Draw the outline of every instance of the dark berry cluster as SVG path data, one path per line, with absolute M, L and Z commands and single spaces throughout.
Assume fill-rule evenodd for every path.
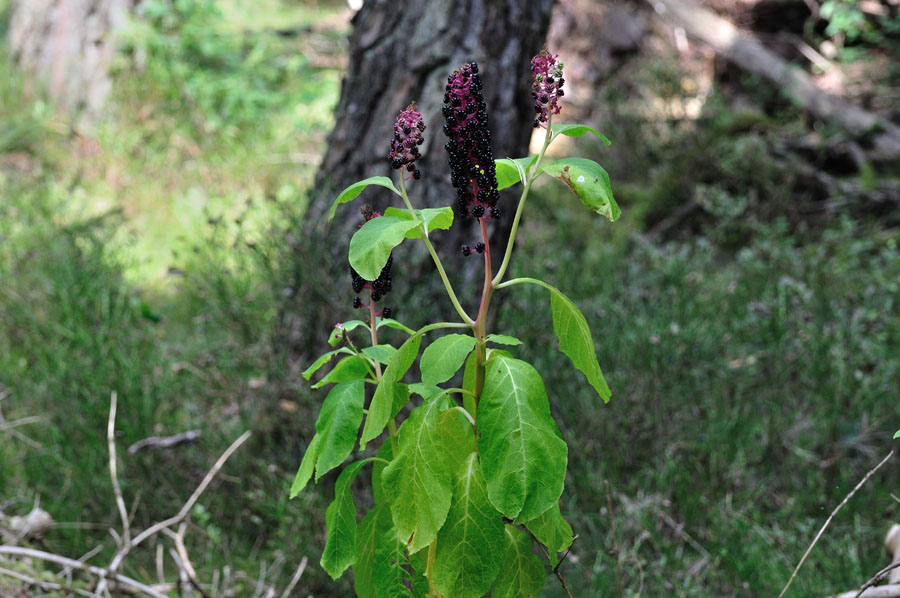
M 422 144 L 424 139 L 422 134 L 426 128 L 421 114 L 418 110 L 416 103 L 412 102 L 408 107 L 399 114 L 393 128 L 394 136 L 391 143 L 389 158 L 392 168 L 399 169 L 406 167 L 407 171 L 412 172 L 414 179 L 420 179 L 421 175 L 415 164 L 420 155 L 418 146 Z
M 496 218 L 500 215 L 496 205 L 499 198 L 486 106 L 482 93 L 482 84 L 476 63 L 472 62 L 461 67 L 448 77 L 442 112 L 445 119 L 444 132 L 450 138 L 445 146 L 449 155 L 452 183 L 457 192 L 456 212 L 461 217 L 471 215 L 477 218 L 489 217 Z
M 373 302 L 378 302 L 392 290 L 392 276 L 391 272 L 392 260 L 392 256 L 389 256 L 387 263 L 382 269 L 378 278 L 373 281 L 368 281 L 362 278 L 351 266 L 350 270 L 352 286 L 354 293 L 359 294 L 365 289 L 370 290 L 370 297 Z M 353 303 L 353 308 L 358 308 L 362 306 L 369 307 L 363 303 L 359 297 L 355 297 Z M 383 311 L 387 313 L 381 314 L 386 317 L 389 312 L 390 308 L 386 307 Z
M 365 289 L 370 290 L 370 298 L 373 303 L 380 300 L 392 290 L 392 275 L 391 271 L 393 258 L 391 254 L 376 280 L 370 281 L 363 279 L 354 268 L 350 266 L 352 289 L 357 295 Z M 370 205 L 366 204 L 360 210 L 366 222 L 374 218 L 381 217 L 380 213 L 375 211 Z M 353 299 L 353 308 L 368 307 L 358 296 Z M 377 315 L 389 317 L 392 309 L 386 306 Z
M 563 63 L 556 60 L 558 55 L 551 55 L 545 47 L 532 61 L 532 73 L 533 79 L 531 95 L 534 101 L 534 108 L 536 115 L 533 125 L 535 129 L 548 120 L 551 114 L 557 114 L 561 111 L 558 102 L 559 98 L 564 96 L 563 86 L 565 81 L 563 77 Z

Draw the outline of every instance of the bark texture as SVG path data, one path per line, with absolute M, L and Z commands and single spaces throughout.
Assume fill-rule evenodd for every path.
M 450 183 L 441 110 L 447 76 L 462 63 L 474 60 L 479 64 L 496 158 L 526 156 L 534 113 L 530 94 L 530 60 L 544 45 L 554 0 L 429 0 L 402 2 L 383 0 L 368 0 L 354 18 L 354 30 L 349 40 L 350 62 L 335 117 L 336 121 L 318 176 L 314 215 L 326 212 L 336 192 L 359 179 L 376 175 L 392 176 L 387 157 L 394 119 L 413 100 L 417 101 L 427 127 L 419 167 L 424 176 L 408 185 L 415 204 L 420 207 L 453 205 L 455 193 Z M 452 231 L 442 232 L 437 244 L 456 249 L 463 242 L 475 245 L 474 227 L 463 228 L 455 224 Z M 382 208 L 392 194 L 380 188 L 368 188 L 361 200 Z M 500 204 L 505 213 L 494 236 L 506 238 L 514 209 L 508 199 Z M 352 203 L 341 211 L 343 224 L 336 226 L 348 233 L 360 220 Z
M 95 116 L 100 113 L 111 88 L 111 82 L 108 72 L 115 50 L 114 39 L 111 32 L 121 25 L 133 0 L 12 0 L 8 41 L 10 52 L 23 68 L 35 75 L 60 107 L 75 112 L 85 111 L 86 116 Z

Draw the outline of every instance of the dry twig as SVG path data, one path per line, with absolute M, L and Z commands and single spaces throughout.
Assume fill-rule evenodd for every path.
M 792 583 L 800 569 L 805 562 L 814 547 L 839 511 L 872 476 L 894 455 L 893 449 L 888 455 L 864 476 L 863 478 L 837 506 L 829 516 L 809 546 L 792 573 L 788 581 L 778 596 L 778 598 L 782 598 Z

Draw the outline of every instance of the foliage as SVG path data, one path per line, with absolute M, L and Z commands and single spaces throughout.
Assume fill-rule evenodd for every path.
M 354 461 L 337 477 L 334 500 L 326 512 L 327 539 L 320 565 L 335 579 L 352 565 L 359 597 L 424 595 L 448 598 L 477 598 L 491 591 L 498 596 L 535 596 L 543 586 L 543 570 L 531 553 L 532 535 L 555 566 L 558 553 L 572 545 L 573 532 L 559 510 L 569 451 L 551 414 L 548 393 L 537 369 L 507 351 L 487 347 L 492 340 L 523 351 L 517 338 L 488 334 L 488 306 L 494 291 L 527 284 L 550 290 L 552 322 L 560 347 L 605 402 L 611 395 L 599 366 L 588 321 L 576 305 L 555 287 L 533 277 L 504 280 L 523 208 L 534 181 L 544 173 L 563 181 L 589 209 L 614 220 L 620 215 L 605 170 L 592 160 L 573 158 L 543 165 L 544 153 L 559 134 L 578 137 L 599 131 L 581 125 L 551 125 L 553 111 L 545 108 L 535 123 L 546 122 L 545 140 L 539 156 L 497 162 L 505 173 L 495 179 L 496 166 L 483 164 L 491 153 L 477 65 L 473 62 L 452 73 L 444 112 L 454 186 L 458 189 L 457 217 L 473 216 L 481 223 L 482 239 L 475 252 L 484 254 L 485 281 L 477 319 L 472 319 L 461 305 L 432 246 L 429 233 L 452 225 L 452 209 L 414 210 L 407 193 L 404 169 L 420 178 L 414 164 L 424 128 L 414 103 L 397 118 L 391 160 L 400 173 L 399 189 L 386 177 L 374 177 L 352 184 L 336 198 L 330 214 L 374 184 L 390 189 L 405 203 L 407 214 L 396 208 L 382 216 L 364 208 L 365 221 L 348 245 L 354 293 L 368 289 L 368 322 L 357 320 L 339 325 L 329 344 L 346 341 L 346 345 L 317 359 L 303 374 L 308 378 L 339 353 L 348 353 L 315 386 L 334 383 L 319 412 L 316 428 L 290 492 L 297 497 L 315 473 L 316 481 L 350 456 L 366 412 L 359 448 L 389 432 L 377 456 Z M 388 321 L 386 307 L 376 312 L 375 303 L 391 290 L 393 254 L 407 238 L 420 238 L 428 249 L 461 322 L 437 322 L 406 333 L 398 348 L 379 344 L 378 329 Z M 523 184 L 511 235 L 498 271 L 492 274 L 486 220 L 500 216 L 495 204 L 499 177 L 505 186 Z M 371 462 L 375 503 L 359 526 L 351 483 L 361 468 Z M 544 72 L 534 99 L 550 106 L 562 93 L 562 63 L 557 65 L 554 80 Z M 465 328 L 431 340 L 419 359 L 420 382 L 404 382 L 427 334 Z M 368 330 L 371 347 L 360 349 L 351 332 Z M 462 387 L 442 386 L 462 372 Z M 366 383 L 376 388 L 364 410 Z M 546 51 L 534 59 L 556 62 Z M 409 413 L 397 430 L 396 417 Z M 477 141 L 465 138 L 474 130 Z
M 230 28 L 219 3 L 214 0 L 146 0 L 138 5 L 135 16 L 121 34 L 125 51 L 132 58 L 128 68 L 143 69 L 164 88 L 170 106 L 181 108 L 211 132 L 237 127 L 256 125 L 269 111 L 289 104 L 292 99 L 287 89 L 310 68 L 303 53 L 296 52 L 276 37 L 251 30 L 241 31 Z

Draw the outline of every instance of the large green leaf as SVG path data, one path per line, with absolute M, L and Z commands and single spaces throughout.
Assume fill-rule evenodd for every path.
M 356 511 L 351 488 L 351 484 L 360 468 L 372 459 L 367 459 L 360 461 L 354 462 L 342 471 L 335 484 L 335 498 L 326 511 L 326 519 L 327 539 L 320 561 L 321 566 L 333 579 L 337 579 L 356 559 L 356 538 L 357 530 Z
M 495 160 L 495 168 L 498 185 L 498 191 L 521 182 L 526 183 L 527 172 L 538 156 L 534 155 L 522 158 L 514 159 L 507 158 Z
M 448 380 L 457 372 L 473 349 L 475 345 L 475 338 L 470 335 L 458 334 L 449 334 L 435 340 L 424 351 L 420 363 L 423 384 L 430 386 L 435 386 Z
M 438 229 L 447 230 L 453 225 L 454 215 L 452 207 L 447 206 L 440 208 L 428 208 L 415 210 L 416 216 L 425 226 L 426 232 L 430 234 L 434 230 Z M 407 211 L 392 207 L 388 207 L 383 215 L 411 221 L 413 216 Z M 422 238 L 422 232 L 416 227 L 406 233 L 406 238 L 413 239 L 418 238 Z
M 401 427 L 398 439 L 398 453 L 382 473 L 383 487 L 391 504 L 394 524 L 399 536 L 407 541 L 410 554 L 415 553 L 432 542 L 445 521 L 450 507 L 452 488 L 452 478 L 443 448 L 439 413 L 446 402 L 443 397 L 438 397 L 415 408 Z
M 349 247 L 349 263 L 364 280 L 376 280 L 387 262 L 392 250 L 404 240 L 406 233 L 417 225 L 412 221 L 388 216 L 381 216 L 368 221 L 355 233 L 351 239 Z
M 574 540 L 573 530 L 567 521 L 562 516 L 559 505 L 555 505 L 536 518 L 524 523 L 526 528 L 546 547 L 552 567 L 558 563 L 558 553 L 568 549 L 572 544 Z
M 393 355 L 387 364 L 370 403 L 360 442 L 361 449 L 364 449 L 367 443 L 380 435 L 385 428 L 392 414 L 394 406 L 403 397 L 404 389 L 398 382 L 415 361 L 418 354 L 422 336 L 418 332 L 408 338 Z M 408 398 L 408 390 L 406 390 L 406 398 Z
M 500 571 L 492 590 L 491 598 L 533 598 L 538 596 L 545 583 L 545 572 L 542 562 L 532 553 L 532 542 L 530 537 L 524 532 L 511 525 L 505 525 L 505 544 Z
M 301 374 L 302 377 L 307 380 L 317 371 L 328 362 L 337 354 L 354 354 L 348 347 L 341 347 L 341 348 L 325 353 L 318 358 L 305 370 Z
M 898 430 L 893 437 L 895 439 L 900 438 L 900 430 Z
M 511 519 L 530 520 L 555 505 L 562 493 L 567 461 L 567 448 L 550 413 L 548 397 L 540 375 L 532 366 L 523 361 L 498 355 L 486 367 L 485 383 L 477 413 L 477 427 L 480 435 L 478 445 L 487 482 L 488 495 L 494 507 Z
M 597 130 L 586 125 L 576 124 L 554 124 L 551 126 L 553 139 L 560 135 L 565 135 L 571 137 L 581 137 L 586 134 L 590 133 L 600 138 L 606 146 L 610 146 L 611 142 L 607 137 Z
M 602 167 L 594 161 L 582 158 L 566 158 L 542 167 L 542 171 L 562 181 L 580 198 L 586 207 L 614 221 L 621 215 L 621 211 L 614 199 L 608 174 Z
M 458 472 L 454 481 L 452 501 L 446 523 L 437 535 L 437 545 L 433 571 L 433 584 L 445 598 L 479 598 L 486 593 L 499 572 L 503 550 L 504 528 L 501 515 L 491 505 L 487 496 L 484 478 L 476 452 L 469 455 Z
M 328 222 L 334 218 L 338 205 L 351 201 L 360 195 L 367 186 L 374 185 L 378 185 L 389 189 L 399 196 L 400 192 L 396 188 L 390 178 L 382 176 L 375 176 L 357 182 L 344 189 L 338 196 L 331 207 L 328 217 Z
M 396 352 L 396 348 L 388 344 L 380 344 L 374 346 L 364 347 L 361 351 L 364 355 L 375 361 L 386 364 Z
M 356 543 L 356 561 L 353 566 L 354 588 L 358 598 L 407 598 L 412 596 L 403 583 L 408 576 L 401 566 L 405 560 L 404 553 L 405 547 L 398 537 L 394 528 L 389 506 L 385 504 L 377 504 L 360 522 Z
M 311 440 L 303 457 L 297 473 L 291 487 L 289 497 L 291 499 L 295 498 L 305 487 L 313 474 L 314 468 L 319 452 L 319 446 L 322 439 L 317 433 Z
M 332 388 L 322 405 L 315 426 L 318 434 L 321 438 L 319 445 L 319 453 L 316 463 L 316 482 L 326 473 L 343 462 L 352 451 L 362 421 L 365 393 L 363 380 L 352 380 L 338 384 Z
M 328 384 L 345 382 L 351 380 L 365 379 L 368 374 L 368 369 L 364 360 L 355 354 L 341 359 L 329 373 L 318 382 L 312 385 L 313 390 Z
M 569 357 L 575 367 L 583 373 L 591 385 L 602 399 L 607 403 L 611 397 L 611 392 L 606 382 L 598 362 L 591 332 L 585 317 L 577 306 L 567 297 L 557 289 L 548 285 L 546 288 L 551 291 L 551 305 L 553 326 L 559 342 L 560 350 Z

